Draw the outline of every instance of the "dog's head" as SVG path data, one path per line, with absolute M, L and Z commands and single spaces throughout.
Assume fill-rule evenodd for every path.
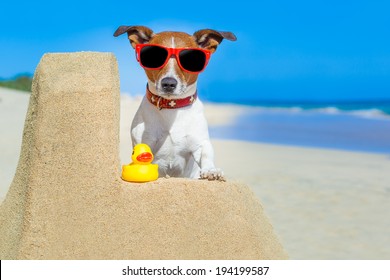
M 143 51 L 147 51 L 142 49 L 144 44 L 155 46 L 160 46 L 166 48 L 161 52 L 169 54 L 164 64 L 158 63 L 161 67 L 148 68 L 141 64 L 144 68 L 149 81 L 149 88 L 154 91 L 156 95 L 181 98 L 184 96 L 192 94 L 196 91 L 196 82 L 199 74 L 204 69 L 197 64 L 202 64 L 204 59 L 204 67 L 206 66 L 210 54 L 214 53 L 224 38 L 233 41 L 237 40 L 235 36 L 232 32 L 220 32 L 209 29 L 200 30 L 191 35 L 181 32 L 167 32 L 155 33 L 149 28 L 142 26 L 120 26 L 113 35 L 116 37 L 127 32 L 131 46 L 137 51 L 137 59 L 140 60 L 139 54 Z M 199 54 L 200 57 L 198 62 L 194 62 L 195 66 L 189 62 L 194 71 L 188 71 L 185 62 L 185 58 L 180 64 L 179 51 L 177 51 L 182 48 L 191 48 L 204 50 L 204 58 L 201 51 Z M 143 64 L 153 64 L 153 62 L 147 62 Z M 193 59 L 190 54 L 190 59 Z

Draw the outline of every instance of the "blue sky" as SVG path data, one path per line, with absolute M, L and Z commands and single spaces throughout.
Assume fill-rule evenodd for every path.
M 385 0 L 349 1 L 332 0 L 322 1 L 281 1 L 201 1 L 74 1 L 3 1 L 0 5 L 0 77 L 9 78 L 20 72 L 33 73 L 42 55 L 47 52 L 100 51 L 116 53 L 119 65 L 122 92 L 143 94 L 146 81 L 143 71 L 137 63 L 126 36 L 115 38 L 111 35 L 119 25 L 145 25 L 157 32 L 167 30 L 184 31 L 190 33 L 203 28 L 234 32 L 238 38 L 237 42 L 224 41 L 212 57 L 207 69 L 199 76 L 199 94 L 205 99 L 254 100 L 307 99 L 318 100 L 341 99 L 390 99 L 390 1 Z

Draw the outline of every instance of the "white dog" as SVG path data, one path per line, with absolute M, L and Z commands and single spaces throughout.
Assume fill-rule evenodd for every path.
M 139 143 L 145 143 L 150 146 L 154 154 L 154 162 L 159 165 L 159 176 L 198 178 L 213 180 L 224 180 L 223 172 L 214 166 L 214 153 L 209 137 L 207 122 L 204 115 L 203 106 L 197 95 L 197 75 L 204 70 L 212 54 L 224 38 L 233 41 L 237 38 L 230 32 L 219 32 L 208 29 L 197 31 L 193 36 L 180 32 L 163 32 L 155 34 L 151 29 L 143 26 L 120 26 L 114 34 L 115 37 L 127 32 L 132 47 L 136 50 L 137 59 L 145 70 L 148 80 L 146 94 L 133 120 L 131 131 L 133 146 Z

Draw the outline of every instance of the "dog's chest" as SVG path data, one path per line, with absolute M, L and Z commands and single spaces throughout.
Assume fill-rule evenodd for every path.
M 159 148 L 155 154 L 155 160 L 154 162 L 158 164 L 160 172 L 164 172 L 160 175 L 180 176 L 178 177 L 183 176 L 184 172 L 188 168 L 188 164 L 193 161 L 192 159 L 192 155 L 196 149 L 196 145 L 190 135 L 186 133 L 187 128 L 176 125 L 171 127 L 169 131 L 163 131 L 158 138 L 156 148 Z
M 185 113 L 184 115 L 178 114 L 173 122 L 169 123 L 162 123 L 160 127 L 157 128 L 158 132 L 156 134 L 158 135 L 157 139 L 157 147 L 161 147 L 158 152 L 161 156 L 170 158 L 173 157 L 186 157 L 198 148 L 199 144 L 196 135 L 201 132 L 197 129 L 197 123 L 196 118 L 190 119 Z

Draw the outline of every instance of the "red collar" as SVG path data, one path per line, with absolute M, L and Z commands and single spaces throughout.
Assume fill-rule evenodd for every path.
M 146 96 L 150 103 L 154 105 L 160 110 L 164 108 L 165 109 L 173 109 L 180 108 L 192 105 L 195 101 L 197 98 L 197 92 L 196 92 L 192 95 L 185 98 L 179 99 L 167 99 L 152 93 L 150 91 L 147 86 L 146 95 Z

